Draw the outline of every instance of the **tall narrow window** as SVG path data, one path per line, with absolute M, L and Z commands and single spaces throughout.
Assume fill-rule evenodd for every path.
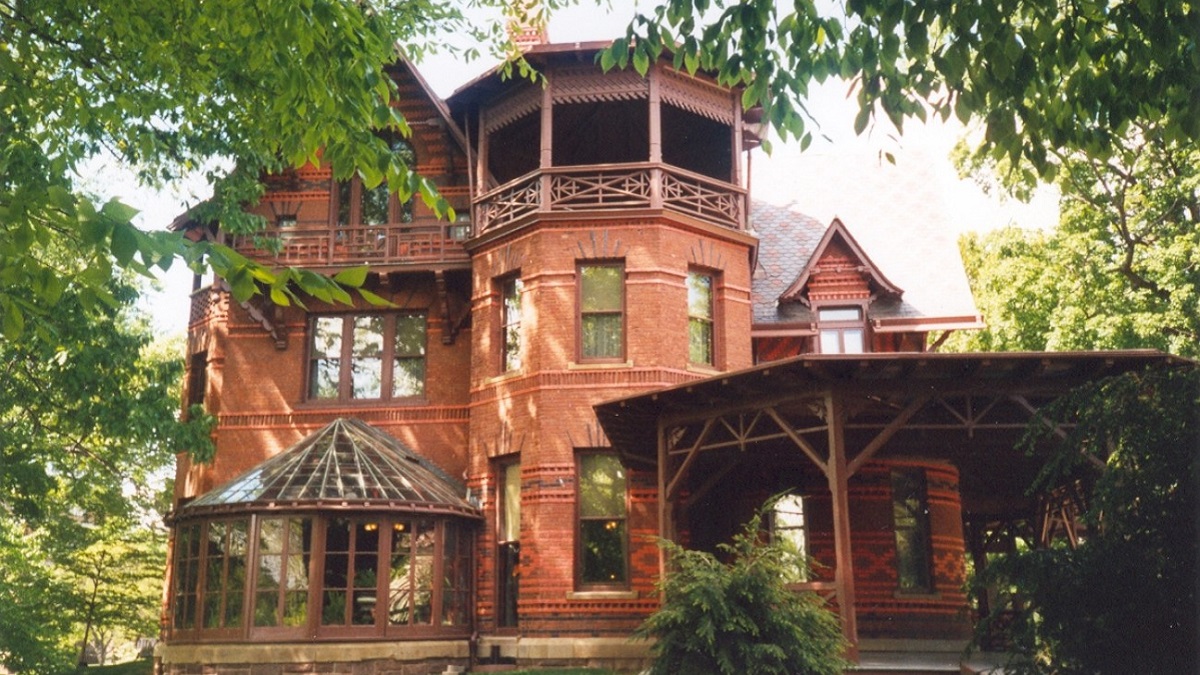
M 830 307 L 818 309 L 818 329 L 821 354 L 854 354 L 863 353 L 866 348 L 866 333 L 862 307 Z
M 179 528 L 176 536 L 173 577 L 174 592 L 173 623 L 175 629 L 191 629 L 195 627 L 197 602 L 199 588 L 201 543 L 201 528 L 199 523 Z
M 499 473 L 499 513 L 497 537 L 498 547 L 497 580 L 497 622 L 500 627 L 516 627 L 518 622 L 517 603 L 519 590 L 520 522 L 520 509 L 521 487 L 519 462 L 510 462 L 501 466 Z
M 246 588 L 247 520 L 210 522 L 207 528 L 204 601 L 203 606 L 203 629 L 235 628 L 241 625 L 243 597 Z
M 930 563 L 930 534 L 926 479 L 924 471 L 919 469 L 893 470 L 891 479 L 899 591 L 905 592 L 928 592 L 932 590 Z
M 775 539 L 789 542 L 802 557 L 807 558 L 808 553 L 807 536 L 807 527 L 804 496 L 797 494 L 788 494 L 783 496 L 775 502 L 771 515 L 771 533 Z M 807 567 L 802 569 L 801 580 L 807 580 Z
M 580 455 L 578 509 L 579 518 L 578 573 L 581 586 L 622 586 L 628 581 L 627 526 L 627 493 L 625 469 L 615 454 L 589 453 Z
M 714 347 L 714 324 L 713 275 L 693 271 L 688 273 L 687 281 L 688 297 L 688 319 L 689 359 L 691 363 L 710 366 L 715 364 Z
M 325 536 L 324 571 L 321 616 L 321 626 L 375 625 L 379 580 L 378 575 L 380 524 L 373 520 L 352 520 L 344 518 L 334 518 L 327 523 Z
M 430 625 L 433 617 L 433 603 L 435 535 L 435 523 L 428 520 L 418 519 L 410 521 L 398 521 L 393 524 L 388 601 L 388 624 L 392 626 L 411 625 Z
M 521 318 L 521 300 L 523 288 L 523 283 L 519 277 L 514 276 L 503 280 L 501 284 L 501 330 L 500 343 L 502 347 L 501 372 L 509 372 L 517 370 L 521 367 L 522 359 Z
M 307 518 L 267 518 L 260 521 L 258 536 L 258 568 L 256 577 L 254 607 L 254 627 L 304 627 L 308 617 L 309 562 L 312 542 L 312 521 Z
M 313 399 L 389 399 L 421 396 L 424 392 L 425 371 L 426 320 L 423 314 L 370 314 L 315 317 L 312 323 L 309 364 L 309 397 Z
M 580 360 L 621 360 L 624 356 L 624 267 L 619 263 L 584 265 L 579 268 L 580 348 Z

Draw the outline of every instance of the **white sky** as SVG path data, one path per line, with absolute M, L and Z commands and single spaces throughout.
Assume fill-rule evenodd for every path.
M 812 146 L 801 155 L 797 145 L 776 143 L 772 157 L 756 150 L 752 162 L 752 196 L 772 202 L 796 201 L 801 209 L 823 222 L 830 221 L 849 195 L 841 195 L 837 184 L 817 185 L 831 163 L 839 165 L 839 176 L 852 175 L 856 171 L 891 170 L 923 172 L 942 194 L 947 226 L 963 231 L 984 231 L 1012 223 L 1031 228 L 1049 228 L 1057 222 L 1056 194 L 1047 188 L 1029 205 L 988 196 L 971 180 L 960 180 L 948 157 L 951 149 L 965 130 L 952 119 L 949 123 L 909 121 L 901 137 L 887 121 L 857 137 L 852 131 L 856 107 L 845 82 L 829 82 L 814 88 L 807 107 L 821 125 Z M 85 182 L 92 191 L 103 196 L 116 195 L 142 211 L 136 223 L 147 229 L 163 228 L 184 210 L 207 196 L 206 187 L 200 179 L 162 191 L 138 187 L 128 171 L 104 166 Z M 610 11 L 584 0 L 585 5 L 558 12 L 548 27 L 551 42 L 570 42 L 612 39 L 622 34 L 635 6 L 630 0 L 612 0 Z M 158 332 L 168 334 L 186 330 L 191 275 L 179 265 L 162 278 L 163 290 L 148 295 L 143 302 Z M 450 56 L 433 57 L 417 66 L 436 93 L 444 97 L 493 64 L 483 61 L 468 64 Z M 884 166 L 883 152 L 890 152 L 896 158 L 897 167 Z

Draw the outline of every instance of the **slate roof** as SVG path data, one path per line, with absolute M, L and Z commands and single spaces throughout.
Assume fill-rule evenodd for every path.
M 813 253 L 834 217 L 839 218 L 880 272 L 905 291 L 899 300 L 883 300 L 871 304 L 869 319 L 946 319 L 978 316 L 957 245 L 957 234 L 965 227 L 944 207 L 939 184 L 918 166 L 881 165 L 855 156 L 834 155 L 812 158 L 783 167 L 772 165 L 770 172 L 782 172 L 790 182 L 786 190 L 772 189 L 773 194 L 787 193 L 786 201 L 752 195 L 750 226 L 761 242 L 752 286 L 754 325 L 812 322 L 812 312 L 800 302 L 778 306 L 777 300 L 808 264 Z M 755 178 L 768 172 L 761 169 Z
M 357 419 L 339 418 L 276 456 L 180 508 L 179 517 L 190 516 L 212 511 L 249 510 L 256 508 L 385 508 L 389 510 L 443 512 L 477 516 L 479 511 L 465 499 L 466 490 L 464 486 L 393 437 Z

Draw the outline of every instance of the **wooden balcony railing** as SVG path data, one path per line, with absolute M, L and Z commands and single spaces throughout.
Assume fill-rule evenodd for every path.
M 317 267 L 366 264 L 379 265 L 427 265 L 470 261 L 462 242 L 470 235 L 468 223 L 451 223 L 430 219 L 405 223 L 365 226 L 332 226 L 326 221 L 301 221 L 291 227 L 270 227 L 255 235 L 234 236 L 229 243 L 237 251 L 254 259 L 279 265 Z
M 665 209 L 692 216 L 714 224 L 744 231 L 746 224 L 746 191 L 741 187 L 671 166 L 647 163 L 556 167 L 527 174 L 478 197 L 474 204 L 478 234 L 519 221 L 535 213 L 635 209 Z

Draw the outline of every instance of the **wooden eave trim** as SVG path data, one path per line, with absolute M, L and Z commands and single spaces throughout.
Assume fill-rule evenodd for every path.
M 967 330 L 982 329 L 987 326 L 980 315 L 972 316 L 948 317 L 883 318 L 871 319 L 872 329 L 875 333 L 927 332 L 935 330 Z
M 819 262 L 835 236 L 840 235 L 852 252 L 858 259 L 868 277 L 869 282 L 873 281 L 884 295 L 902 297 L 903 290 L 887 279 L 854 238 L 840 218 L 835 217 L 831 223 L 806 264 L 795 280 L 779 297 L 779 301 L 790 300 L 805 302 L 802 293 L 811 278 L 813 267 Z
M 464 134 L 452 117 L 449 109 L 445 102 L 436 95 L 420 72 L 408 58 L 401 56 L 400 63 L 407 69 L 424 93 L 429 102 L 435 107 L 451 135 L 458 144 L 461 151 L 466 153 L 469 144 Z

